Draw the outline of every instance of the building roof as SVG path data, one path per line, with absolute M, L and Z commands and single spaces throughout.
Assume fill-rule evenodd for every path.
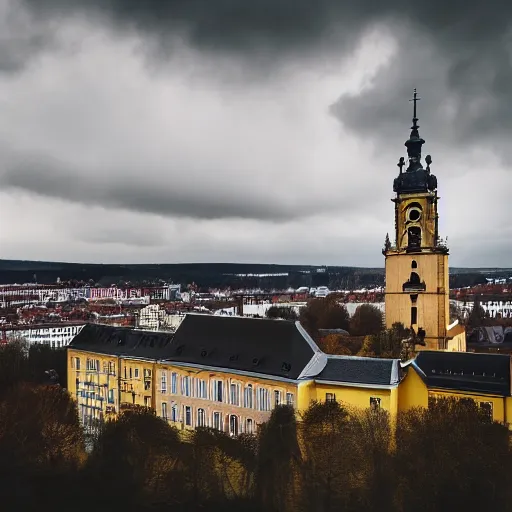
M 297 379 L 319 350 L 297 322 L 283 320 L 259 319 L 240 317 L 230 317 L 207 315 L 187 315 L 177 330 L 173 342 L 172 349 L 167 360 L 175 362 L 180 362 L 275 376 L 293 379 Z
M 188 314 L 174 333 L 147 331 L 101 325 L 86 325 L 70 344 L 69 348 L 112 355 L 156 360 L 275 376 L 294 380 L 321 370 L 325 363 L 325 356 L 298 323 L 293 321 Z
M 401 377 L 401 371 L 399 359 L 388 359 L 364 357 L 329 355 L 327 358 L 327 363 L 325 367 L 314 379 L 318 381 L 327 381 L 341 383 L 357 386 L 371 386 L 375 387 L 384 386 L 397 386 Z
M 510 382 L 510 355 L 453 352 L 421 351 L 411 363 L 426 383 L 428 387 L 453 390 L 510 396 L 511 392 Z
M 173 334 L 165 332 L 145 331 L 122 327 L 118 327 L 100 324 L 87 324 L 71 342 L 69 348 L 110 355 L 149 359 L 159 359 L 167 355 L 172 341 Z

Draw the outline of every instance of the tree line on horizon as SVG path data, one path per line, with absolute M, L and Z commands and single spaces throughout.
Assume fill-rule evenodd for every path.
M 102 511 L 166 511 L 327 512 L 341 511 L 428 512 L 451 510 L 512 510 L 512 490 L 508 481 L 512 463 L 508 427 L 492 422 L 473 400 L 440 399 L 431 403 L 429 409 L 416 409 L 400 414 L 393 422 L 384 410 L 351 410 L 338 401 L 315 402 L 299 416 L 289 406 L 280 406 L 274 409 L 268 422 L 259 426 L 257 434 L 234 437 L 203 427 L 194 431 L 180 431 L 155 415 L 153 411 L 140 407 L 125 411 L 115 420 L 105 423 L 92 439 L 87 440 L 79 422 L 76 404 L 62 386 L 46 383 L 30 371 L 13 372 L 0 389 L 0 493 L 3 510 Z M 3 346 L 0 350 L 0 368 L 27 368 L 30 355 L 25 351 Z

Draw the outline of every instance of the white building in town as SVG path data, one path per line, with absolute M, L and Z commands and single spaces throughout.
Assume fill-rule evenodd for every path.
M 72 340 L 83 328 L 84 324 L 59 323 L 58 324 L 27 325 L 8 327 L 4 328 L 3 337 L 6 341 L 14 339 L 24 339 L 30 344 L 41 344 L 48 345 L 52 348 L 59 348 L 66 347 Z

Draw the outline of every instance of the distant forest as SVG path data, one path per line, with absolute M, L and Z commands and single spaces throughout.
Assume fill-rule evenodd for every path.
M 384 268 L 373 268 L 337 266 L 285 265 L 263 264 L 223 263 L 138 264 L 129 265 L 115 264 L 89 264 L 27 261 L 19 260 L 0 260 L 0 284 L 25 283 L 36 282 L 42 284 L 54 284 L 60 277 L 60 281 L 75 284 L 86 283 L 104 286 L 129 284 L 134 285 L 142 285 L 157 284 L 162 282 L 180 284 L 184 287 L 195 282 L 200 291 L 210 288 L 251 288 L 274 289 L 326 286 L 332 289 L 354 289 L 365 287 L 384 285 Z M 450 284 L 452 288 L 485 283 L 486 277 L 508 277 L 512 275 L 512 269 L 473 269 L 451 268 Z

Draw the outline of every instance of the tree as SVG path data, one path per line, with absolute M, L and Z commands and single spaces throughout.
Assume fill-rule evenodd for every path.
M 508 427 L 492 422 L 477 402 L 471 399 L 439 398 L 430 400 L 429 409 L 415 409 L 399 415 L 397 424 L 396 445 L 397 495 L 401 502 L 401 510 L 431 511 L 436 510 L 507 510 L 510 503 L 510 487 L 508 481 L 511 465 Z
M 23 381 L 28 380 L 29 370 L 28 366 L 27 347 L 26 342 L 20 339 L 16 339 L 5 344 L 0 344 L 0 395 L 7 391 L 15 385 Z
M 327 401 L 322 403 L 314 401 L 303 414 L 300 426 L 300 434 L 301 446 L 304 452 L 302 505 L 304 510 L 313 510 L 321 512 L 328 512 L 338 510 L 350 510 L 349 506 L 353 489 L 353 483 L 358 477 L 360 467 L 357 449 L 352 434 L 349 412 L 336 401 Z
M 284 405 L 275 407 L 268 422 L 261 426 L 258 437 L 257 491 L 262 510 L 270 511 L 291 512 L 297 510 L 297 503 L 300 487 L 301 454 L 297 438 L 297 425 L 293 408 L 289 406 Z
M 383 316 L 381 311 L 375 306 L 371 304 L 360 304 L 357 308 L 354 314 L 350 320 L 350 334 L 357 336 L 377 335 L 383 328 Z
M 282 306 L 278 306 L 272 305 L 266 312 L 266 317 L 268 318 L 290 320 L 295 321 L 299 318 L 294 308 L 290 307 Z
M 483 307 L 481 306 L 480 301 L 476 296 L 475 298 L 473 307 L 469 315 L 467 325 L 468 323 L 468 327 L 473 328 L 480 327 L 484 325 L 486 316 L 486 313 Z
M 409 357 L 409 353 L 404 353 L 404 340 L 410 339 L 413 333 L 410 329 L 405 328 L 403 324 L 397 322 L 392 325 L 391 329 L 386 329 L 375 335 L 371 335 L 366 337 L 363 343 L 363 347 L 359 353 L 359 356 L 389 358 L 400 358 L 405 359 Z
M 299 317 L 300 321 L 303 326 L 314 339 L 318 338 L 318 329 L 334 329 L 339 328 L 349 330 L 349 315 L 345 306 L 341 304 L 333 297 L 328 296 L 324 298 L 317 298 L 309 300 L 306 306 L 301 309 Z
M 85 458 L 85 452 L 82 428 L 79 423 L 76 405 L 67 392 L 58 386 L 40 386 L 24 383 L 11 387 L 0 403 L 0 492 L 4 509 L 10 510 L 18 507 L 22 510 L 36 510 L 36 505 L 40 508 L 48 508 L 56 502 L 72 504 L 73 488 L 72 484 Z
M 168 425 L 165 421 L 156 416 L 155 412 L 144 407 L 137 407 L 121 413 L 117 419 L 105 423 L 96 442 L 86 468 L 88 484 L 94 488 L 103 501 L 115 495 L 116 507 L 122 508 L 146 504 L 175 504 L 189 497 L 189 489 L 183 465 L 183 449 L 177 429 Z M 103 477 L 109 475 L 108 481 Z

